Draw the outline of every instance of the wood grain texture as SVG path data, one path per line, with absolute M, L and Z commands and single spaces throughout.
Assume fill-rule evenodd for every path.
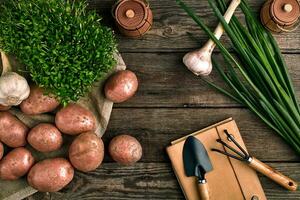
M 225 119 L 231 117 L 235 119 L 248 149 L 251 154 L 261 160 L 266 161 L 299 161 L 299 157 L 292 151 L 276 133 L 269 128 L 255 116 L 246 109 L 225 108 L 214 109 L 210 108 L 206 109 L 192 109 L 176 108 L 164 109 L 160 108 L 156 109 L 113 109 L 111 120 L 107 131 L 103 139 L 107 145 L 112 137 L 122 133 L 130 134 L 136 137 L 141 143 L 144 150 L 143 161 L 148 162 L 161 162 L 167 160 L 167 156 L 165 152 L 165 148 L 171 141 L 206 127 L 217 122 Z
M 170 199 L 174 200 L 179 199 L 184 199 L 183 195 L 171 168 L 170 164 L 166 163 L 138 163 L 132 166 L 123 166 L 113 163 L 105 163 L 94 172 L 85 174 L 76 172 L 75 178 L 69 186 L 61 192 L 48 194 L 44 193 L 38 193 L 27 199 L 30 200 L 46 200 L 50 199 L 61 200 L 76 200 L 80 199 L 89 200 L 101 199 L 110 200 L 127 200 L 135 199 L 139 200 L 146 199 Z M 292 200 L 300 198 L 300 191 L 292 192 L 285 190 L 265 177 L 260 176 L 267 198 L 272 200 L 275 199 L 279 199 Z M 296 180 L 300 180 L 300 163 L 268 163 L 273 167 L 285 174 L 291 176 Z
M 212 88 L 198 77 L 193 74 L 183 65 L 182 61 L 183 53 L 123 53 L 122 56 L 128 68 L 137 74 L 139 81 L 139 88 L 137 93 L 133 98 L 126 102 L 121 104 L 115 104 L 114 107 L 236 107 L 240 105 Z M 298 97 L 300 98 L 300 70 L 299 66 L 300 60 L 300 56 L 296 54 L 285 54 L 284 56 L 290 71 Z M 216 84 L 223 86 L 224 82 L 216 73 L 214 69 L 211 78 Z M 217 54 L 217 58 L 220 60 L 220 55 Z
M 146 35 L 139 39 L 131 39 L 118 35 L 119 43 L 120 52 L 171 52 L 182 51 L 184 52 L 188 50 L 197 48 L 206 42 L 208 38 L 203 31 L 198 28 L 198 27 L 176 3 L 174 0 L 149 0 L 150 5 L 153 12 L 154 19 L 154 23 L 152 28 Z M 217 20 L 209 6 L 207 1 L 189 0 L 185 0 L 186 3 L 196 11 L 199 16 L 201 16 L 206 23 L 213 30 L 217 25 Z M 279 45 L 284 52 L 300 52 L 300 45 L 299 41 L 300 37 L 300 29 L 293 32 L 282 34 L 276 36 Z M 103 16 L 104 20 L 111 26 L 113 22 L 110 12 L 111 7 L 114 1 L 112 0 L 89 0 L 89 9 L 96 9 L 99 14 Z M 250 3 L 252 7 L 255 11 L 259 11 L 260 7 L 264 2 L 264 0 L 251 0 Z M 190 37 L 187 32 L 191 33 L 195 38 Z M 239 9 L 237 12 L 237 16 L 241 16 Z M 118 32 L 115 26 L 114 29 Z

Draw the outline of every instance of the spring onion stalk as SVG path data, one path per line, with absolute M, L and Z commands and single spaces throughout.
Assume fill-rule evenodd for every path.
M 222 55 L 224 60 L 221 64 L 226 66 L 222 68 L 220 64 L 217 60 L 213 59 L 213 65 L 227 85 L 229 89 L 225 89 L 208 80 L 205 80 L 209 85 L 238 102 L 246 106 L 279 135 L 300 155 L 300 109 L 292 82 L 285 62 L 278 46 L 272 35 L 264 28 L 255 15 L 248 4 L 247 0 L 242 0 L 240 7 L 245 17 L 246 25 L 242 24 L 239 19 L 234 16 L 228 25 L 223 16 L 227 8 L 226 0 L 207 0 L 217 18 L 222 24 L 231 42 L 234 52 L 230 53 L 228 49 L 217 39 L 200 17 L 181 0 L 175 0 L 178 4 L 199 26 L 216 44 Z

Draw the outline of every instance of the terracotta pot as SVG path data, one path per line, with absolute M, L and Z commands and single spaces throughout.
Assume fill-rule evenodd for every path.
M 146 1 L 140 0 L 119 0 L 113 7 L 112 12 L 114 17 L 116 21 L 116 23 L 121 33 L 126 36 L 131 37 L 139 37 L 146 33 L 151 27 L 153 22 L 153 15 L 148 3 Z
M 278 33 L 283 32 L 290 32 L 294 30 L 298 27 L 299 23 L 300 9 L 300 5 L 298 1 L 296 0 L 268 0 L 263 6 L 260 14 L 261 20 L 264 26 L 271 31 L 274 32 Z

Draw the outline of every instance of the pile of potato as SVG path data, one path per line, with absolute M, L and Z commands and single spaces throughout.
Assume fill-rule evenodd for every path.
M 24 176 L 27 174 L 27 180 L 30 186 L 42 192 L 53 192 L 58 191 L 70 183 L 74 175 L 74 168 L 80 171 L 85 172 L 93 171 L 102 163 L 104 156 L 104 145 L 102 140 L 95 134 L 96 124 L 96 119 L 92 112 L 77 104 L 71 104 L 58 110 L 56 114 L 54 124 L 46 123 L 41 123 L 30 129 L 21 121 L 9 112 L 5 111 L 10 107 L 0 107 L 0 178 L 6 180 L 15 180 Z M 123 164 L 131 164 L 138 161 L 142 155 L 142 148 L 139 142 L 134 138 L 128 135 L 121 135 L 114 138 L 109 145 L 109 152 L 112 158 L 116 161 Z M 50 95 L 45 95 L 43 89 L 36 86 L 31 86 L 30 94 L 28 98 L 21 103 L 20 108 L 23 113 L 33 115 L 51 112 L 59 108 L 59 103 L 55 98 Z M 27 143 L 37 151 L 45 153 L 55 151 L 60 149 L 64 143 L 62 134 L 76 136 L 69 148 L 68 155 L 68 159 L 60 157 L 43 160 L 35 163 L 35 159 L 31 152 L 25 146 Z M 119 96 L 113 93 L 114 87 L 106 87 L 106 91 L 109 91 L 110 97 L 115 98 Z M 13 149 L 4 156 L 4 144 Z M 126 91 L 129 99 L 135 92 L 138 85 L 133 86 L 134 93 Z M 125 97 L 121 95 L 124 102 Z M 107 85 L 112 83 L 109 80 Z M 120 90 L 119 85 L 116 90 Z M 124 81 L 119 82 L 124 84 Z

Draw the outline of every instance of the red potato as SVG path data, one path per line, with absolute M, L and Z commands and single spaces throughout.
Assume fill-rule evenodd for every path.
M 72 143 L 69 149 L 69 159 L 72 165 L 77 169 L 84 172 L 87 172 L 95 170 L 102 162 L 104 157 L 104 146 L 103 142 L 97 135 L 92 132 L 85 132 L 87 133 L 83 133 L 76 137 L 76 138 Z
M 96 127 L 96 121 L 95 117 L 92 112 L 81 106 L 77 104 L 69 104 L 69 105 L 61 109 L 56 115 L 55 119 L 55 123 L 58 129 L 62 132 L 66 134 L 72 135 L 76 135 L 85 132 L 90 131 L 94 131 Z
M 128 70 L 123 70 L 125 71 L 120 71 L 111 76 L 106 83 L 105 86 L 104 90 L 106 98 L 116 103 L 120 103 L 125 101 L 132 97 L 136 92 L 138 88 L 138 80 L 135 74 L 132 72 Z
M 56 192 L 62 189 L 63 188 L 72 181 L 74 174 L 74 170 L 70 163 L 65 159 L 63 158 L 54 158 L 50 159 L 47 159 L 37 163 L 31 168 L 28 174 L 27 179 L 28 182 L 30 186 L 41 192 Z
M 0 141 L 1 141 L 8 146 L 14 148 L 24 146 L 26 145 L 26 136 L 29 130 L 27 126 L 21 121 L 9 112 L 0 112 Z
M 10 109 L 12 107 L 10 106 L 5 106 L 0 104 L 0 111 L 6 111 Z
M 63 142 L 63 138 L 61 133 L 54 125 L 46 123 L 41 123 L 31 129 L 27 137 L 27 140 L 30 145 L 37 150 L 41 152 L 49 152 L 57 150 L 62 146 Z
M 20 147 L 15 149 L 14 149 L 5 156 L 0 162 L 0 178 L 6 180 L 15 180 L 25 175 L 29 170 L 34 163 L 34 158 L 30 152 L 30 151 L 24 148 L 25 147 Z
M 0 160 L 1 160 L 4 154 L 4 147 L 2 143 L 0 141 Z
M 30 89 L 30 93 L 29 97 L 20 104 L 20 107 L 23 113 L 31 115 L 40 114 L 53 111 L 54 110 L 59 106 L 59 103 L 57 99 L 50 95 L 46 95 L 43 93 L 45 93 L 44 89 L 37 86 L 31 86 Z
M 111 141 L 109 145 L 109 152 L 113 160 L 114 160 L 119 163 L 124 164 L 132 164 L 136 162 L 141 159 L 142 155 L 142 148 L 138 140 L 131 136 L 127 135 L 120 135 L 115 137 L 111 140 Z

